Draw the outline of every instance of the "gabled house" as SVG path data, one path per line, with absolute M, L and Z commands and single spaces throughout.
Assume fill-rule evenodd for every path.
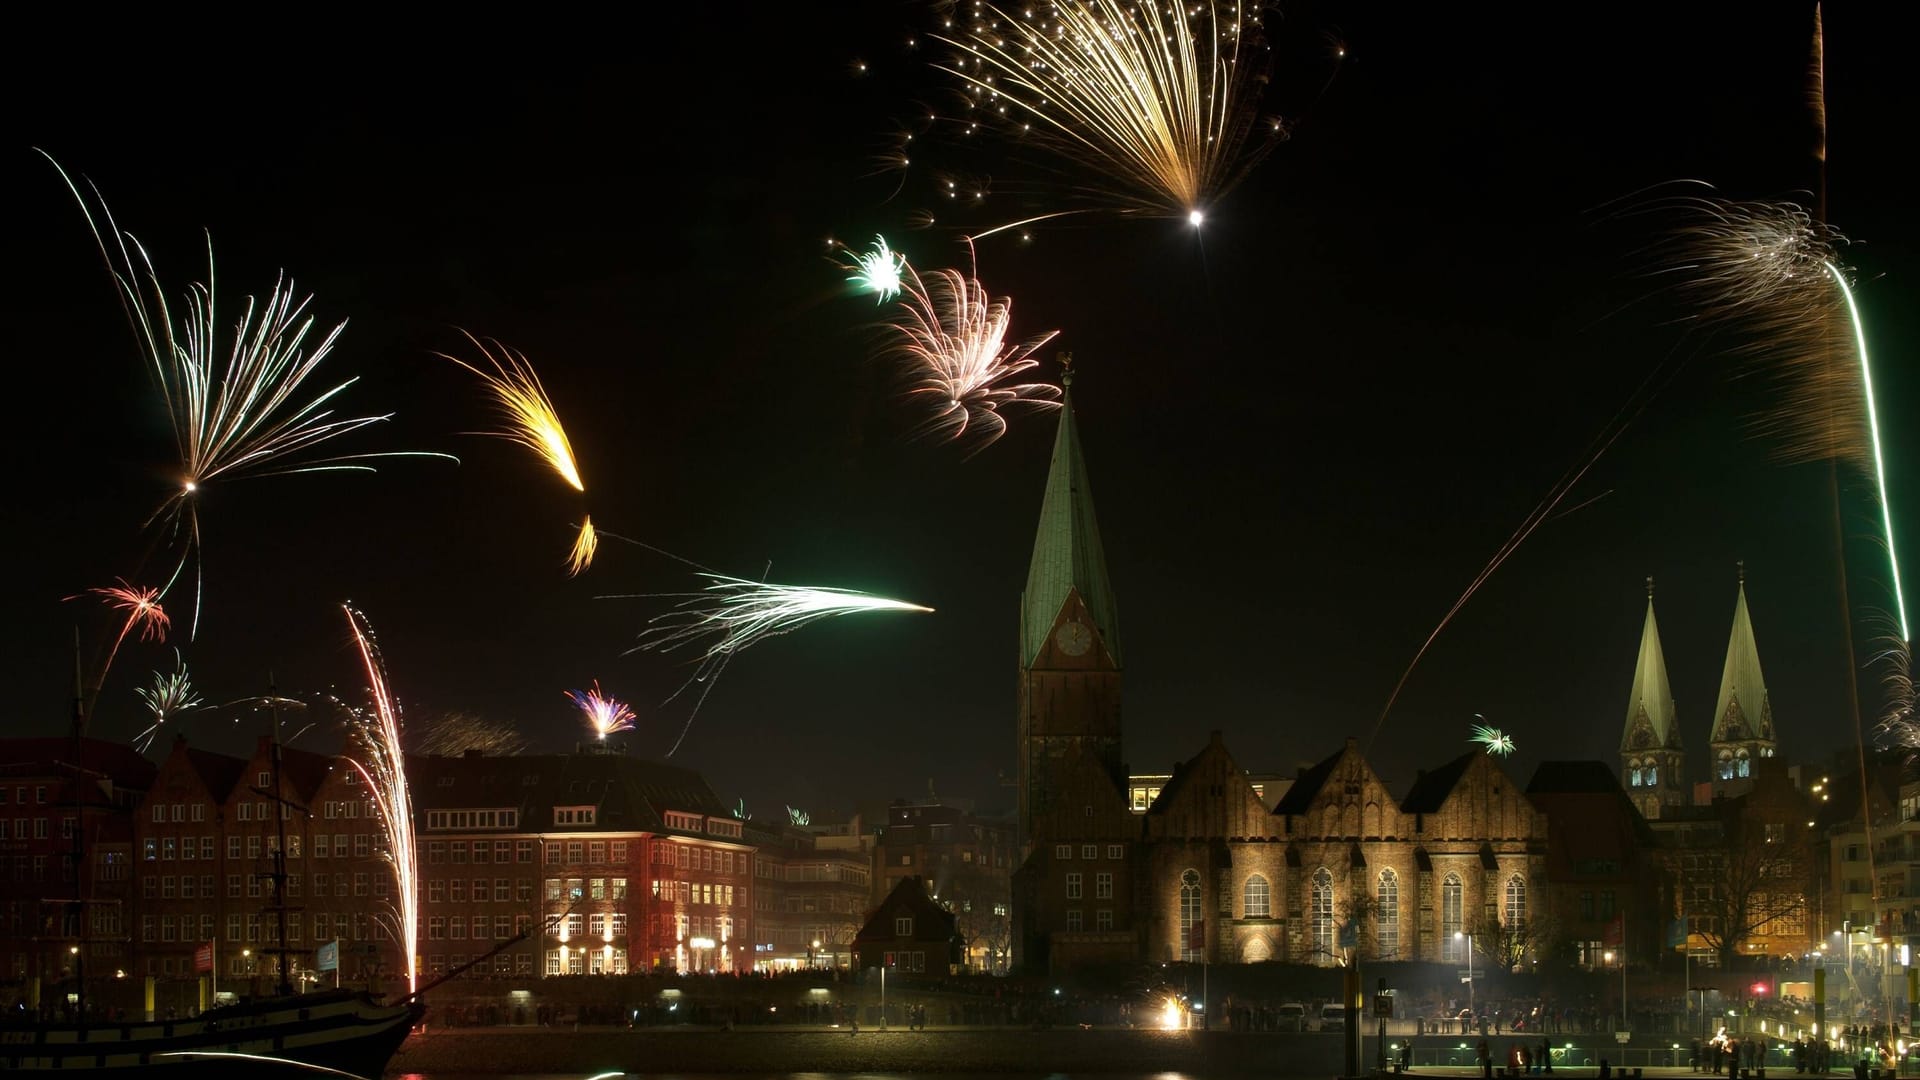
M 963 963 L 964 944 L 957 930 L 955 918 L 931 897 L 925 878 L 911 877 L 902 880 L 882 901 L 854 939 L 853 949 L 859 969 L 878 967 L 911 974 L 949 975 Z

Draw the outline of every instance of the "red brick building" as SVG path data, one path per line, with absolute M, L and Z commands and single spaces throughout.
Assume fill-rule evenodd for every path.
M 134 811 L 156 775 L 153 765 L 127 747 L 95 739 L 48 737 L 0 740 L 0 977 L 32 998 L 34 987 L 50 988 L 73 976 L 75 950 L 84 940 L 89 978 L 129 966 L 129 920 L 134 904 L 132 863 Z M 85 854 L 76 865 L 75 851 Z

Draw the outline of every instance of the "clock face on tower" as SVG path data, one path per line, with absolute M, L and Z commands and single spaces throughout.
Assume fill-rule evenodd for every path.
M 1083 655 L 1090 649 L 1093 639 L 1092 631 L 1085 625 L 1077 621 L 1073 621 L 1061 625 L 1055 632 L 1054 639 L 1057 646 L 1066 655 L 1076 657 Z

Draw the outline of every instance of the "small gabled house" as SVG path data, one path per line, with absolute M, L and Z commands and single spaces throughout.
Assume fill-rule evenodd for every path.
M 937 903 L 929 893 L 926 879 L 917 876 L 902 879 L 880 904 L 856 936 L 853 946 L 858 968 L 884 967 L 905 973 L 946 975 L 954 973 L 964 958 L 964 942 L 958 932 L 954 915 Z

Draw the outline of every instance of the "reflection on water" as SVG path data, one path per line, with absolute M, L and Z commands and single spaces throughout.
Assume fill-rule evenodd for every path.
M 702 1074 L 673 1072 L 649 1073 L 609 1071 L 598 1073 L 487 1074 L 410 1072 L 390 1074 L 389 1080 L 926 1080 L 926 1074 L 873 1072 L 855 1073 L 802 1072 L 778 1074 Z M 1011 1073 L 941 1074 L 939 1080 L 1034 1080 L 1072 1080 L 1071 1074 Z M 1176 1072 L 1132 1075 L 1101 1073 L 1098 1080 L 1196 1080 L 1189 1075 Z M 1209 1077 L 1208 1080 L 1236 1080 L 1232 1077 Z

